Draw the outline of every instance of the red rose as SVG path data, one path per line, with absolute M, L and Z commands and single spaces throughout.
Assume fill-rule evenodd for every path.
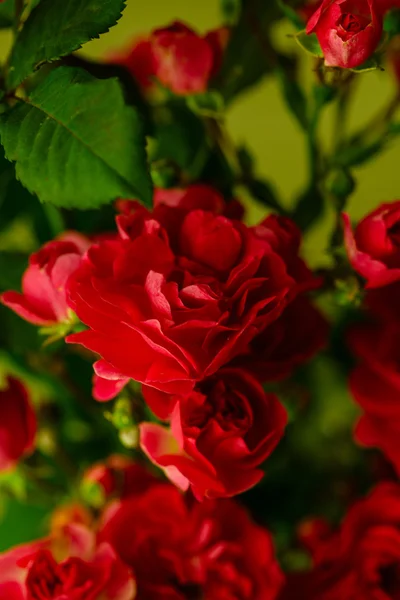
M 211 501 L 189 504 L 173 485 L 157 484 L 142 494 L 112 505 L 104 517 L 104 525 L 99 538 L 108 541 L 125 563 L 131 567 L 135 573 L 138 587 L 138 600 L 184 600 L 190 598 L 206 598 L 210 600 L 274 600 L 282 583 L 282 575 L 275 558 L 270 534 L 252 522 L 243 508 L 229 500 Z
M 364 499 L 358 502 L 351 508 L 338 531 L 322 538 L 320 545 L 315 548 L 313 553 L 314 567 L 311 572 L 288 577 L 288 586 L 279 600 L 297 600 L 301 598 L 309 600 L 394 600 L 400 596 L 400 577 L 399 573 L 400 555 L 400 485 L 393 483 L 381 483 Z
M 11 376 L 7 380 L 7 388 L 0 390 L 0 471 L 10 469 L 25 455 L 29 454 L 33 451 L 36 433 L 36 419 L 35 414 L 30 402 L 27 391 L 21 382 Z
M 163 392 L 174 394 L 189 394 L 196 382 L 210 376 L 235 356 L 246 351 L 250 340 L 277 319 L 290 301 L 302 290 L 315 285 L 315 281 L 298 255 L 300 234 L 290 220 L 271 218 L 255 229 L 207 210 L 196 209 L 187 211 L 180 207 L 161 205 L 151 213 L 143 209 L 117 217 L 120 236 L 113 241 L 104 241 L 92 246 L 69 282 L 69 305 L 90 329 L 69 337 L 67 341 L 80 343 L 102 356 L 94 367 L 98 376 L 112 380 L 131 378 Z M 168 418 L 167 409 L 159 417 Z
M 309 20 L 306 29 L 307 34 L 316 33 L 325 58 L 325 65 L 333 67 L 354 68 L 360 65 L 372 56 L 379 44 L 383 32 L 382 13 L 378 8 L 378 0 L 324 0 Z
M 322 2 L 322 0 L 306 0 L 298 9 L 299 14 L 307 21 L 315 12 L 318 7 Z
M 209 81 L 219 70 L 222 60 L 223 51 L 226 45 L 229 33 L 226 28 L 212 32 L 203 37 L 182 23 L 176 21 L 168 27 L 155 30 L 149 37 L 138 40 L 125 56 L 117 58 L 118 62 L 126 66 L 142 87 L 146 89 L 153 87 L 155 78 L 164 86 L 179 95 L 198 93 L 206 91 Z
M 131 571 L 116 555 L 112 547 L 105 543 L 95 548 L 95 535 L 81 526 L 71 525 L 69 533 L 70 539 L 55 540 L 50 537 L 8 551 L 0 556 L 0 599 L 9 600 L 132 600 L 136 597 L 136 587 Z M 61 558 L 54 558 L 61 554 Z
M 259 383 L 243 370 L 235 369 L 222 369 L 213 377 L 198 384 L 193 392 L 186 397 L 178 398 L 171 416 L 171 431 L 152 423 L 142 423 L 140 427 L 142 448 L 152 461 L 162 468 L 172 481 L 185 491 L 190 484 L 197 499 L 232 496 L 246 490 L 258 483 L 263 475 L 260 465 L 272 452 L 283 434 L 287 419 L 285 410 L 274 394 L 266 394 Z
M 356 355 L 361 359 L 361 363 L 355 368 L 350 377 L 350 390 L 355 400 L 360 406 L 364 413 L 358 423 L 356 430 L 356 438 L 363 444 L 380 448 L 385 455 L 392 461 L 399 474 L 400 472 L 400 406 L 399 402 L 400 392 L 400 327 L 396 324 L 390 323 L 385 326 L 380 325 L 364 325 L 354 328 L 350 337 L 351 346 Z
M 94 484 L 99 486 L 104 494 L 105 498 L 116 496 L 124 498 L 132 494 L 136 494 L 146 490 L 150 485 L 154 483 L 154 477 L 142 467 L 123 455 L 112 455 L 106 461 L 94 465 L 87 469 L 83 476 L 83 485 Z
M 70 320 L 70 313 L 66 299 L 66 285 L 69 277 L 79 266 L 83 254 L 89 245 L 86 239 L 78 234 L 70 233 L 57 240 L 52 241 L 46 244 L 37 252 L 31 255 L 28 267 L 23 276 L 22 283 L 22 294 L 13 291 L 5 292 L 0 298 L 1 302 L 16 312 L 19 316 L 36 325 L 48 326 Z
M 359 222 L 353 233 L 348 215 L 343 214 L 345 242 L 347 253 L 353 268 L 367 280 L 366 288 L 374 288 L 383 286 L 400 280 L 400 201 L 382 205 Z
M 255 337 L 250 344 L 248 353 L 235 359 L 232 364 L 243 368 L 252 373 L 262 382 L 281 380 L 290 376 L 295 368 L 309 360 L 326 345 L 329 331 L 327 321 L 320 312 L 305 295 L 299 295 L 283 312 L 281 316 L 265 330 Z

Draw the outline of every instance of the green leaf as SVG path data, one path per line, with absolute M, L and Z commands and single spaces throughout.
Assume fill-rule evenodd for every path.
M 384 31 L 389 34 L 390 37 L 392 37 L 400 34 L 400 9 L 396 8 L 386 13 L 384 20 Z
M 207 92 L 190 96 L 187 97 L 187 105 L 193 112 L 201 116 L 216 118 L 221 117 L 224 111 L 224 100 L 219 92 L 211 90 Z
M 317 37 L 315 33 L 309 34 L 309 35 L 303 30 L 298 33 L 295 37 L 297 42 L 305 51 L 314 56 L 322 58 L 324 56 Z
M 224 55 L 223 64 L 211 87 L 220 91 L 226 102 L 230 101 L 238 94 L 257 83 L 264 75 L 272 71 L 277 61 L 278 57 L 270 42 L 270 30 L 274 22 L 279 17 L 279 12 L 275 4 L 269 0 L 242 0 L 240 17 L 237 23 L 232 29 L 228 45 Z
M 152 185 L 146 164 L 145 141 L 140 118 L 134 108 L 125 105 L 120 83 L 113 79 L 99 81 L 81 69 L 63 67 L 54 70 L 28 97 L 22 99 L 7 113 L 0 116 L 0 134 L 7 158 L 16 162 L 16 177 L 42 201 L 68 208 L 94 208 L 120 197 L 137 198 L 150 207 L 152 199 Z
M 324 210 L 324 199 L 317 186 L 312 185 L 300 196 L 293 211 L 292 218 L 303 231 L 305 231 L 311 227 L 320 217 Z
M 304 29 L 305 24 L 303 20 L 299 15 L 293 8 L 289 6 L 282 0 L 277 0 L 277 4 L 279 8 L 282 12 L 285 17 L 296 27 L 296 29 L 300 30 Z
M 278 70 L 278 76 L 282 89 L 283 95 L 290 110 L 297 120 L 301 127 L 306 131 L 308 127 L 307 104 L 306 98 L 298 82 L 296 81 L 295 76 L 286 69 L 282 68 Z
M 14 23 L 15 13 L 15 0 L 6 0 L 0 4 L 0 29 L 4 29 L 13 27 Z
M 221 11 L 226 22 L 230 24 L 234 23 L 238 20 L 240 13 L 240 6 L 241 4 L 240 0 L 220 0 Z
M 125 0 L 41 0 L 38 6 L 32 11 L 18 36 L 12 52 L 7 81 L 9 88 L 15 88 L 36 69 L 46 62 L 51 62 L 76 50 L 90 40 L 109 30 L 119 19 L 125 6 Z

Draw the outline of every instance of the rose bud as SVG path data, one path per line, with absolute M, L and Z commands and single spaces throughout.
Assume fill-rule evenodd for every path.
M 13 310 L 20 316 L 32 324 L 43 326 L 49 326 L 68 321 L 70 317 L 70 312 L 66 299 L 66 285 L 70 276 L 79 266 L 82 256 L 89 246 L 89 242 L 84 237 L 74 233 L 69 233 L 56 240 L 47 243 L 37 252 L 30 256 L 29 265 L 22 278 L 22 294 L 12 291 L 4 292 L 0 298 L 1 302 Z
M 313 600 L 395 600 L 400 595 L 400 578 L 399 574 L 400 554 L 400 486 L 396 483 L 383 482 L 379 484 L 366 498 L 357 502 L 350 508 L 339 529 L 323 537 L 319 545 L 313 549 L 313 569 L 307 572 L 288 575 L 287 584 L 279 600 L 298 600 L 302 599 Z
M 274 553 L 272 537 L 267 530 L 253 522 L 244 508 L 230 500 L 209 501 L 201 503 L 190 501 L 171 485 L 158 483 L 142 493 L 112 504 L 104 514 L 99 539 L 110 544 L 124 563 L 131 567 L 136 577 L 138 598 L 145 600 L 192 600 L 196 599 L 219 600 L 276 600 L 284 579 Z
M 6 388 L 0 390 L 0 471 L 13 468 L 20 458 L 31 453 L 34 449 L 34 445 L 37 427 L 35 413 L 32 406 L 26 389 L 20 381 L 12 377 L 8 377 Z
M 206 497 L 226 497 L 238 494 L 256 485 L 264 475 L 259 466 L 273 451 L 283 434 L 287 419 L 286 412 L 274 394 L 265 394 L 261 385 L 243 370 L 225 368 L 213 377 L 198 384 L 192 394 L 177 399 L 171 418 L 171 431 L 154 423 L 142 423 L 140 427 L 142 448 L 152 461 L 164 470 L 166 474 L 178 487 L 185 490 L 191 485 L 194 495 L 199 499 Z
M 344 232 L 344 241 L 349 260 L 354 269 L 367 280 L 366 288 L 377 288 L 400 280 L 400 200 L 392 203 L 383 204 L 360 221 L 353 232 L 348 215 L 343 214 Z
M 156 80 L 176 94 L 183 95 L 204 92 L 207 88 L 209 80 L 218 72 L 222 61 L 223 50 L 227 42 L 229 33 L 227 29 L 212 31 L 203 37 L 181 22 L 175 22 L 168 27 L 155 30 L 149 37 L 138 40 L 134 45 L 124 56 L 116 57 L 115 61 L 125 66 L 145 90 L 154 88 Z
M 378 9 L 376 0 L 324 0 L 309 20 L 306 29 L 307 34 L 316 33 L 325 58 L 325 64 L 331 67 L 354 68 L 359 66 L 372 56 L 379 44 L 383 30 L 382 12 Z

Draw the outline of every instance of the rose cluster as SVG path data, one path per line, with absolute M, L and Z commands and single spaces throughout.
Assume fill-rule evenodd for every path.
M 365 282 L 364 314 L 365 320 L 353 326 L 349 332 L 349 345 L 359 362 L 352 372 L 350 378 L 350 389 L 354 399 L 363 411 L 355 430 L 356 439 L 364 445 L 379 448 L 392 463 L 398 473 L 400 473 L 400 411 L 398 405 L 400 389 L 400 321 L 399 317 L 400 285 L 400 202 L 384 204 L 361 220 L 353 232 L 348 215 L 343 215 L 345 244 L 350 263 Z
M 290 575 L 279 600 L 296 600 L 301 597 L 310 600 L 393 600 L 399 597 L 400 589 L 400 486 L 396 483 L 382 482 L 373 489 L 369 496 L 357 502 L 351 507 L 338 530 L 332 530 L 327 523 L 319 521 L 306 522 L 300 528 L 301 537 L 305 538 L 308 548 L 311 552 L 313 566 L 309 572 Z
M 9 600 L 57 600 L 63 598 L 79 600 L 155 600 L 166 598 L 173 600 L 190 600 L 197 598 L 236 600 L 275 600 L 283 583 L 283 576 L 274 554 L 273 544 L 268 531 L 252 522 L 245 510 L 232 500 L 208 501 L 201 504 L 181 495 L 177 489 L 169 484 L 159 482 L 139 466 L 122 457 L 114 457 L 112 462 L 96 465 L 97 478 L 93 476 L 93 470 L 85 476 L 101 486 L 108 497 L 116 493 L 116 487 L 110 488 L 109 483 L 116 473 L 117 465 L 124 490 L 123 494 L 108 503 L 97 518 L 85 508 L 76 505 L 59 508 L 53 516 L 50 534 L 45 538 L 13 549 L 0 556 L 0 597 Z
M 242 211 L 237 201 L 228 202 L 213 188 L 197 184 L 186 189 L 156 190 L 152 212 L 133 201 L 118 201 L 117 232 L 89 241 L 70 233 L 48 244 L 33 256 L 23 279 L 23 294 L 4 293 L 1 301 L 33 323 L 47 324 L 64 323 L 73 312 L 88 328 L 67 337 L 68 342 L 82 345 L 101 357 L 95 364 L 94 395 L 100 401 L 108 400 L 117 395 L 131 379 L 142 384 L 144 398 L 155 415 L 166 424 L 145 422 L 140 424 L 140 442 L 144 451 L 182 491 L 191 488 L 198 499 L 233 496 L 255 485 L 263 475 L 261 466 L 282 437 L 287 419 L 285 410 L 275 394 L 263 390 L 263 383 L 285 378 L 325 344 L 328 324 L 307 296 L 321 284 L 299 256 L 301 233 L 289 218 L 272 215 L 253 228 L 240 221 Z

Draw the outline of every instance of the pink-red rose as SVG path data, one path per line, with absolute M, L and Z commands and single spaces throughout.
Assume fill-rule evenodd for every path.
M 182 207 L 161 204 L 151 213 L 141 208 L 117 218 L 120 235 L 115 240 L 103 241 L 90 247 L 78 269 L 69 280 L 69 305 L 90 329 L 69 337 L 67 341 L 79 343 L 102 356 L 94 367 L 98 377 L 113 381 L 131 378 L 157 390 L 172 394 L 189 394 L 197 382 L 211 375 L 237 355 L 247 351 L 248 345 L 253 338 L 276 320 L 299 292 L 314 286 L 316 282 L 299 255 L 300 233 L 289 219 L 269 217 L 258 228 L 249 228 L 242 223 L 206 209 L 187 210 Z M 158 415 L 166 419 L 169 415 L 168 408 Z
M 383 30 L 382 11 L 378 0 L 324 0 L 309 20 L 306 29 L 307 34 L 316 33 L 325 58 L 325 64 L 332 67 L 353 68 L 359 66 L 372 56 L 378 46 L 381 39 Z
M 0 471 L 9 469 L 15 466 L 19 459 L 31 453 L 34 449 L 35 439 L 37 426 L 35 413 L 30 401 L 27 390 L 21 382 L 10 376 L 7 380 L 5 389 L 0 389 Z
M 217 73 L 221 65 L 223 52 L 228 40 L 229 31 L 225 28 L 210 32 L 205 36 L 200 36 L 193 30 L 181 22 L 175 22 L 169 26 L 156 30 L 147 38 L 140 38 L 125 55 L 117 57 L 117 61 L 127 67 L 138 82 L 145 89 L 151 89 L 157 80 L 164 86 L 177 94 L 182 95 L 204 92 L 207 88 L 209 80 Z
M 271 536 L 267 531 L 252 522 L 244 509 L 230 500 L 208 501 L 203 503 L 191 502 L 183 497 L 172 485 L 158 484 L 151 487 L 145 492 L 112 505 L 104 515 L 100 539 L 109 543 L 126 564 L 132 568 L 136 576 L 138 600 L 183 600 L 198 598 L 210 600 L 274 600 L 283 582 L 283 577 L 274 555 Z
M 171 428 L 167 429 L 160 425 L 149 423 L 141 423 L 141 446 L 152 461 L 162 468 L 171 480 L 185 491 L 190 485 L 197 499 L 232 496 L 246 490 L 258 483 L 263 475 L 260 465 L 272 452 L 283 434 L 287 419 L 285 410 L 275 395 L 265 393 L 260 384 L 250 375 L 243 370 L 226 368 L 216 373 L 214 377 L 199 383 L 191 394 L 175 399 L 175 404 L 171 417 Z
M 288 577 L 288 584 L 280 600 L 296 600 L 300 599 L 315 600 L 396 600 L 400 595 L 400 485 L 393 483 L 381 483 L 364 499 L 358 502 L 350 509 L 338 531 L 334 531 L 329 535 L 325 529 L 320 541 L 313 546 L 313 570 L 307 573 Z
M 355 270 L 367 280 L 366 287 L 371 288 L 381 287 L 400 280 L 400 201 L 382 205 L 359 222 L 353 233 L 348 215 L 343 214 L 345 245 L 350 262 Z
M 65 533 L 63 539 L 50 537 L 10 550 L 0 556 L 0 599 L 5 600 L 133 600 L 136 596 L 136 588 L 132 572 L 117 556 L 111 546 L 105 543 L 96 546 L 94 534 L 82 525 L 71 524 Z
M 360 364 L 354 369 L 350 377 L 350 389 L 354 399 L 364 412 L 357 425 L 355 434 L 358 441 L 367 446 L 378 447 L 391 461 L 400 475 L 400 406 L 399 402 L 400 392 L 400 326 L 395 323 L 359 325 L 350 332 L 350 345 L 356 355 L 360 360 Z
M 30 256 L 29 265 L 22 278 L 22 294 L 12 291 L 3 293 L 0 300 L 24 319 L 36 325 L 49 326 L 69 320 L 70 314 L 66 299 L 66 285 L 71 274 L 78 268 L 83 254 L 90 244 L 84 237 L 74 233 L 70 233 L 57 240 L 52 241 L 46 244 L 37 252 Z

